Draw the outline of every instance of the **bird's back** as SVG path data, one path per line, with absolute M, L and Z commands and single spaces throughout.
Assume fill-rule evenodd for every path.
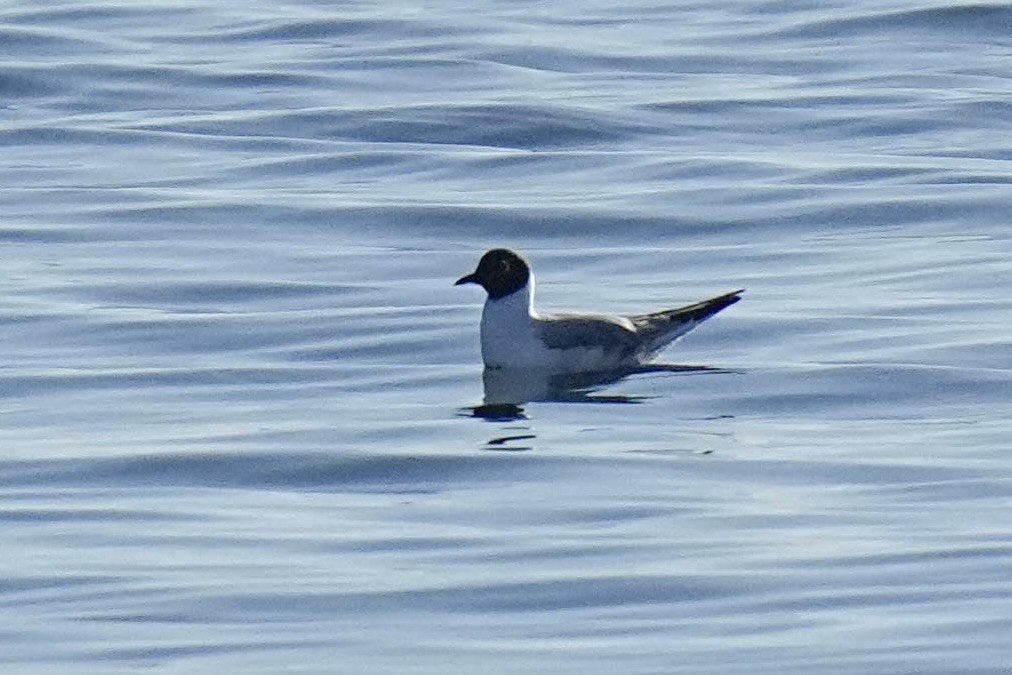
M 741 290 L 679 308 L 626 317 L 614 317 L 602 315 L 562 314 L 541 316 L 535 319 L 536 329 L 541 341 L 553 355 L 552 360 L 555 366 L 563 370 L 602 370 L 639 364 L 676 339 L 690 331 L 703 321 L 740 300 Z

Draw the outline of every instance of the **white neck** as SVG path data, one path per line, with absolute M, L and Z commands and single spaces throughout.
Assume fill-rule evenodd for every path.
M 526 286 L 512 294 L 498 299 L 488 298 L 484 305 L 481 322 L 481 345 L 483 359 L 486 365 L 497 366 L 519 365 L 515 362 L 519 355 L 534 353 L 543 348 L 535 328 L 535 320 L 537 316 L 533 308 L 534 279 L 532 274 Z

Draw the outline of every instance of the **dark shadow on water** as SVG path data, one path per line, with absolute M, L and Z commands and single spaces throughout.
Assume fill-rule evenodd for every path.
M 524 420 L 528 419 L 522 406 L 532 402 L 579 403 L 590 404 L 639 404 L 650 397 L 597 393 L 602 389 L 632 375 L 655 373 L 670 373 L 691 374 L 706 373 L 717 374 L 734 372 L 729 370 L 707 366 L 671 364 L 650 364 L 602 372 L 567 374 L 557 374 L 535 369 L 486 368 L 483 373 L 484 399 L 482 404 L 469 409 L 475 417 L 498 422 Z
M 473 417 L 502 424 L 500 428 L 504 433 L 487 441 L 482 449 L 499 452 L 520 452 L 533 450 L 537 435 L 523 407 L 528 403 L 541 402 L 632 405 L 641 403 L 651 397 L 600 393 L 601 390 L 632 375 L 656 373 L 695 374 L 728 374 L 736 371 L 707 366 L 672 364 L 651 364 L 604 372 L 569 374 L 557 374 L 535 369 L 485 369 L 483 374 L 484 398 L 482 405 L 464 409 Z

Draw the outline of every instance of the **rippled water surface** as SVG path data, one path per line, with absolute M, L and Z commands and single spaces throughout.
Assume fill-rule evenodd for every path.
M 16 673 L 449 673 L 1009 673 L 1012 629 L 1012 236 L 1012 10 L 1007 4 L 747 2 L 743 3 L 306 3 L 8 2 L 0 10 L 0 242 L 4 283 L 0 295 L 0 664 Z M 539 308 L 639 313 L 747 287 L 745 298 L 661 354 L 663 368 L 604 382 L 482 372 L 477 337 L 481 292 L 451 286 L 492 245 L 524 251 L 537 271 Z M 482 405 L 506 390 L 519 407 Z

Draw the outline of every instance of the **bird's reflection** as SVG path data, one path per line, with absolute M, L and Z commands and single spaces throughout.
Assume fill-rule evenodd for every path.
M 536 369 L 486 368 L 483 373 L 484 395 L 483 404 L 473 408 L 474 416 L 490 420 L 505 421 L 527 419 L 522 406 L 531 402 L 637 404 L 648 397 L 598 393 L 600 389 L 618 382 L 631 375 L 658 372 L 680 373 L 729 372 L 721 369 L 706 366 L 667 364 L 651 364 L 636 367 L 604 372 L 568 374 L 551 373 Z

